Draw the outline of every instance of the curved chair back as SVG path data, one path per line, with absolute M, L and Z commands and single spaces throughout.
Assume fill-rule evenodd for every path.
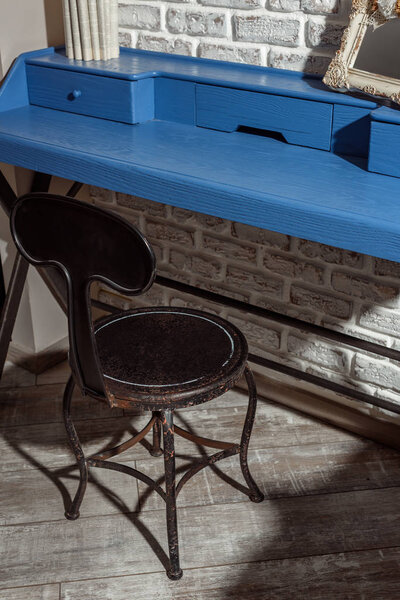
M 102 397 L 106 395 L 95 342 L 90 307 L 90 283 L 95 280 L 100 280 L 119 292 L 130 295 L 137 295 L 147 290 L 153 282 L 155 274 L 155 257 L 150 245 L 141 233 L 124 219 L 110 212 L 68 197 L 42 193 L 34 193 L 23 196 L 18 200 L 11 213 L 11 231 L 18 250 L 32 265 L 57 267 L 65 276 L 68 292 L 68 318 L 70 349 L 70 363 L 77 382 L 84 393 Z

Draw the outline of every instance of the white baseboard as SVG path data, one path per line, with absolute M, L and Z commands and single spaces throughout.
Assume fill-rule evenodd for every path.
M 31 350 L 28 350 L 20 346 L 13 342 L 10 343 L 7 356 L 7 360 L 18 366 L 23 368 L 34 374 L 39 374 L 61 362 L 62 362 L 67 358 L 69 346 L 68 338 L 64 338 L 53 345 L 41 351 L 36 353 Z

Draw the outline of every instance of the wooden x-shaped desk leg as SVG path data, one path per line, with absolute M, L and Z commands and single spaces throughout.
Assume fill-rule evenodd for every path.
M 2 374 L 22 294 L 26 280 L 28 269 L 28 262 L 19 254 L 17 254 L 14 263 L 11 277 L 6 294 L 0 317 L 0 379 Z M 61 275 L 54 269 L 49 269 L 45 271 L 38 269 L 38 270 L 49 289 L 65 313 L 66 311 L 66 296 L 65 285 Z M 0 172 L 0 203 L 6 215 L 9 216 L 12 208 L 17 199 L 15 194 L 1 171 Z M 47 192 L 51 181 L 51 175 L 36 172 L 34 176 L 31 188 L 31 192 Z M 75 196 L 83 185 L 76 181 L 68 192 L 68 196 Z

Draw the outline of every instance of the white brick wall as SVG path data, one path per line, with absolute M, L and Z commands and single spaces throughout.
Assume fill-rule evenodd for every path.
M 311 322 L 320 324 L 400 350 L 400 264 L 334 248 L 140 199 L 92 188 L 92 196 L 95 203 L 114 209 L 140 227 L 150 240 L 156 252 L 159 272 L 164 275 Z M 120 43 L 129 47 L 322 73 L 339 43 L 349 10 L 349 0 L 154 0 L 124 0 L 120 5 Z M 305 335 L 233 310 L 214 305 L 154 286 L 150 292 L 136 302 L 147 304 L 163 304 L 196 306 L 220 313 L 242 328 L 255 352 L 301 369 L 395 402 L 400 402 L 400 368 L 396 363 Z M 102 300 L 127 308 L 131 302 L 103 289 L 99 292 Z
M 159 274 L 227 295 L 247 302 L 385 345 L 400 349 L 400 265 L 394 263 L 245 225 L 125 195 L 92 188 L 91 195 L 96 204 L 115 210 L 137 225 L 150 241 L 156 253 Z M 137 299 L 124 299 L 104 288 L 99 289 L 100 300 L 123 307 L 156 304 L 204 308 L 225 316 L 244 331 L 253 352 L 394 402 L 400 389 L 400 369 L 396 363 L 364 353 L 270 322 L 169 290 L 154 286 L 149 293 Z
M 324 72 L 334 51 L 338 46 L 349 10 L 349 0 L 128 0 L 119 3 L 120 18 L 120 41 L 123 46 L 210 58 L 319 73 Z

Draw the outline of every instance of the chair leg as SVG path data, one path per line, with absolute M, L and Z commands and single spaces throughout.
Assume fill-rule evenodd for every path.
M 169 409 L 161 412 L 161 416 L 163 428 L 164 452 L 165 475 L 166 485 L 166 506 L 167 528 L 170 561 L 170 565 L 166 575 L 173 580 L 177 580 L 181 578 L 183 574 L 179 563 L 179 550 L 177 525 L 176 502 L 175 457 L 174 438 L 173 411 Z
M 161 425 L 160 420 L 161 419 L 157 418 L 154 424 L 153 429 L 153 442 L 152 447 L 150 451 L 150 454 L 155 457 L 159 457 L 163 454 L 163 450 L 161 448 Z M 155 414 L 153 411 L 153 416 L 155 416 Z
M 71 401 L 74 388 L 74 381 L 72 375 L 68 381 L 65 389 L 63 401 L 63 407 L 64 421 L 69 441 L 76 458 L 80 474 L 80 483 L 74 499 L 69 510 L 65 511 L 65 517 L 70 520 L 75 520 L 80 516 L 79 509 L 85 493 L 88 479 L 88 466 L 77 434 L 70 415 Z
M 250 500 L 254 502 L 261 502 L 264 498 L 264 496 L 258 487 L 251 475 L 249 470 L 247 458 L 250 439 L 255 417 L 257 401 L 257 393 L 256 386 L 253 375 L 249 367 L 246 365 L 245 372 L 245 376 L 249 392 L 249 403 L 241 439 L 240 448 L 240 462 L 243 475 L 251 493 L 249 495 Z

